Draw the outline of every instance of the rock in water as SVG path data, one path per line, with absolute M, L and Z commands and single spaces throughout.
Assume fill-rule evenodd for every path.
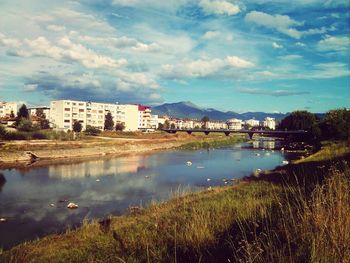
M 78 205 L 74 203 L 69 203 L 67 206 L 67 208 L 71 209 L 75 209 L 78 208 Z

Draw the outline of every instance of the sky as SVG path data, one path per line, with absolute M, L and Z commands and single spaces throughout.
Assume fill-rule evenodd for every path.
M 24 101 L 30 106 L 48 105 L 51 100 L 64 99 L 86 100 L 103 102 L 140 103 L 152 106 L 182 101 L 190 101 L 202 107 L 241 112 L 253 111 L 276 112 L 288 112 L 296 110 L 307 110 L 313 112 L 325 112 L 331 109 L 350 107 L 350 5 L 348 0 L 240 0 L 65 0 L 58 1 L 46 0 L 0 0 L 0 101 Z

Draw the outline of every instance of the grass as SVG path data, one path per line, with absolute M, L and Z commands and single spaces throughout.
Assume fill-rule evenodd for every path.
M 213 136 L 215 137 L 210 137 L 201 139 L 196 141 L 185 144 L 179 147 L 179 149 L 186 150 L 193 150 L 205 148 L 212 148 L 224 146 L 228 145 L 232 145 L 232 144 L 245 141 L 245 135 L 244 137 L 238 136 L 227 136 L 229 137 L 223 136 Z
M 317 162 L 311 159 L 277 169 L 279 176 L 267 175 L 246 182 L 242 181 L 238 186 L 219 187 L 197 193 L 191 193 L 176 197 L 165 203 L 154 203 L 145 209 L 134 209 L 127 215 L 109 218 L 103 221 L 84 222 L 83 227 L 58 235 L 52 235 L 39 240 L 22 244 L 7 251 L 0 252 L 0 262 L 345 262 L 350 262 L 350 170 L 347 153 L 342 156 L 337 155 L 337 159 L 323 159 Z M 325 145 L 323 150 L 332 149 L 333 145 Z

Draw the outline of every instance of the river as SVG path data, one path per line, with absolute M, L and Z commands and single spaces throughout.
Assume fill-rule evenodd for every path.
M 291 157 L 280 151 L 275 149 L 275 141 L 256 141 L 252 144 L 242 143 L 216 149 L 207 150 L 203 149 L 191 151 L 179 150 L 166 151 L 148 155 L 138 155 L 99 160 L 95 160 L 71 164 L 52 165 L 45 167 L 29 167 L 25 169 L 14 169 L 0 170 L 0 218 L 5 218 L 7 222 L 0 222 L 0 247 L 6 249 L 21 242 L 34 239 L 52 233 L 61 232 L 70 227 L 78 227 L 84 219 L 101 218 L 110 215 L 119 215 L 126 212 L 129 206 L 145 206 L 153 200 L 158 201 L 165 200 L 181 192 L 202 190 L 212 186 L 226 185 L 224 179 L 238 179 L 249 175 L 257 169 L 265 170 L 272 169 Z M 79 205 L 78 209 L 71 210 L 66 207 L 68 202 L 73 202 Z M 189 160 L 193 165 L 188 165 Z

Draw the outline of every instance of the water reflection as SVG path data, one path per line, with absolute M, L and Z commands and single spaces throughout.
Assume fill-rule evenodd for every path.
M 179 187 L 185 188 L 189 187 L 193 190 L 203 189 L 212 186 L 225 184 L 222 179 L 240 178 L 258 169 L 266 170 L 281 164 L 285 157 L 280 151 L 270 152 L 263 152 L 260 148 L 271 149 L 273 142 L 263 142 L 258 149 L 255 142 L 252 149 L 247 149 L 247 144 L 238 144 L 234 146 L 211 150 L 185 151 L 173 151 L 163 152 L 151 155 L 138 155 L 106 160 L 97 160 L 74 164 L 53 165 L 48 167 L 38 167 L 26 170 L 6 170 L 0 171 L 3 175 L 0 179 L 0 216 L 8 219 L 7 223 L 0 224 L 0 246 L 7 248 L 21 242 L 45 235 L 53 232 L 62 231 L 69 226 L 78 226 L 84 218 L 99 218 L 111 214 L 117 215 L 122 213 L 130 206 L 150 203 L 153 199 L 160 200 L 169 198 L 172 192 L 176 192 Z M 59 200 L 67 200 L 78 204 L 79 208 L 75 210 L 70 210 L 66 208 L 67 203 Z M 187 160 L 193 162 L 191 166 L 186 165 Z M 262 152 L 258 156 L 257 152 Z
M 274 140 L 255 140 L 257 141 L 253 141 L 253 148 L 259 148 L 272 150 L 275 149 L 276 145 L 276 141 Z

